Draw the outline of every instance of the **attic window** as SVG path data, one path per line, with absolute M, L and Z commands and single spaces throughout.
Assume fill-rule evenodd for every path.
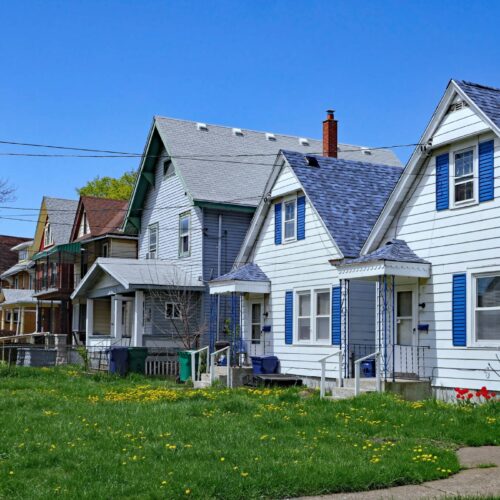
M 267 133 L 265 134 L 266 140 L 271 141 L 276 141 L 276 137 L 275 134 L 271 133 Z
M 305 156 L 306 161 L 308 166 L 313 167 L 319 167 L 319 164 L 317 158 L 314 156 Z
M 299 138 L 299 144 L 302 146 L 309 146 L 310 144 L 308 139 L 306 138 Z
M 241 136 L 241 137 L 243 136 L 243 132 L 242 129 L 238 128 L 233 128 L 232 131 L 233 135 L 236 136 Z
M 172 161 L 168 158 L 163 164 L 163 174 L 166 179 L 175 175 L 175 170 Z
M 82 215 L 78 232 L 78 237 L 81 237 L 90 233 L 90 229 L 87 216 L 85 210 Z
M 196 124 L 197 130 L 202 131 L 208 131 L 208 127 L 206 123 L 203 123 L 199 122 Z

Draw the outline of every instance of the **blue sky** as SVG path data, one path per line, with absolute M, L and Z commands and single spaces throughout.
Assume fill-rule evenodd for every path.
M 325 109 L 334 107 L 339 123 L 339 138 L 341 142 L 377 146 L 416 142 L 451 77 L 500 86 L 500 44 L 496 35 L 500 3 L 485 1 L 356 1 L 231 0 L 208 1 L 43 1 L 3 3 L 1 13 L 0 140 L 53 144 L 141 152 L 154 114 L 212 123 L 319 138 Z M 17 186 L 17 198 L 9 207 L 39 207 L 42 195 L 76 198 L 75 188 L 97 175 L 117 175 L 138 165 L 137 159 L 106 159 L 17 158 L 0 156 L 0 177 L 6 177 Z M 34 223 L 0 220 L 0 234 L 33 235 Z M 0 152 L 34 152 L 27 148 L 3 145 Z M 0 208 L 0 217 L 19 216 L 16 209 Z M 408 150 L 396 150 L 402 161 L 407 159 Z M 33 221 L 35 211 L 24 216 Z

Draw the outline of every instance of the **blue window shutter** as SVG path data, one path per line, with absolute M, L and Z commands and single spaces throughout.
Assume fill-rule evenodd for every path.
M 331 313 L 332 333 L 332 344 L 340 346 L 341 344 L 341 290 L 339 286 L 332 288 L 332 309 Z
M 466 346 L 466 273 L 458 274 L 453 275 L 452 294 L 452 326 L 453 346 Z
M 275 209 L 275 244 L 279 246 L 282 242 L 282 205 L 281 203 L 277 203 L 274 205 Z
M 292 344 L 293 342 L 293 291 L 286 291 L 285 294 L 285 344 Z
M 305 214 L 306 200 L 305 196 L 301 196 L 297 198 L 297 240 L 305 240 Z
M 485 142 L 479 144 L 479 201 L 482 202 L 492 200 L 494 199 L 494 141 L 493 140 Z
M 449 154 L 447 153 L 436 157 L 436 211 L 444 210 L 449 208 Z

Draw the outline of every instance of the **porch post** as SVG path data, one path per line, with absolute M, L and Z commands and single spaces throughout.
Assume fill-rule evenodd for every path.
M 86 340 L 88 343 L 90 336 L 94 335 L 93 334 L 93 323 L 94 317 L 93 319 L 94 313 L 94 300 L 92 299 L 87 299 L 86 316 Z
M 112 314 L 113 328 L 112 335 L 117 340 L 122 338 L 122 303 L 121 296 L 117 295 L 114 297 L 112 297 Z
M 10 331 L 13 332 L 14 330 L 14 308 L 11 309 L 10 327 Z
M 134 312 L 133 343 L 133 347 L 141 347 L 143 344 L 143 316 L 144 296 L 144 292 L 140 290 L 135 291 Z
M 1 327 L 0 325 L 1 330 L 4 330 L 5 328 L 5 312 L 6 314 L 5 308 L 2 308 L 1 313 L 2 313 L 1 318 Z
M 343 373 L 344 378 L 348 378 L 350 374 L 349 343 L 349 280 L 345 279 L 340 279 L 341 297 L 341 342 L 340 347 L 342 351 L 344 364 L 343 369 L 344 375 Z
M 24 322 L 25 324 L 24 317 L 25 311 L 24 307 L 20 307 L 19 314 L 19 333 L 22 334 L 24 333 Z

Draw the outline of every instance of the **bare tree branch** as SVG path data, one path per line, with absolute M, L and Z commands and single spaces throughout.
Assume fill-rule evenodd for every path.
M 6 202 L 9 201 L 13 201 L 15 198 L 14 194 L 16 190 L 6 179 L 0 179 L 0 203 Z

